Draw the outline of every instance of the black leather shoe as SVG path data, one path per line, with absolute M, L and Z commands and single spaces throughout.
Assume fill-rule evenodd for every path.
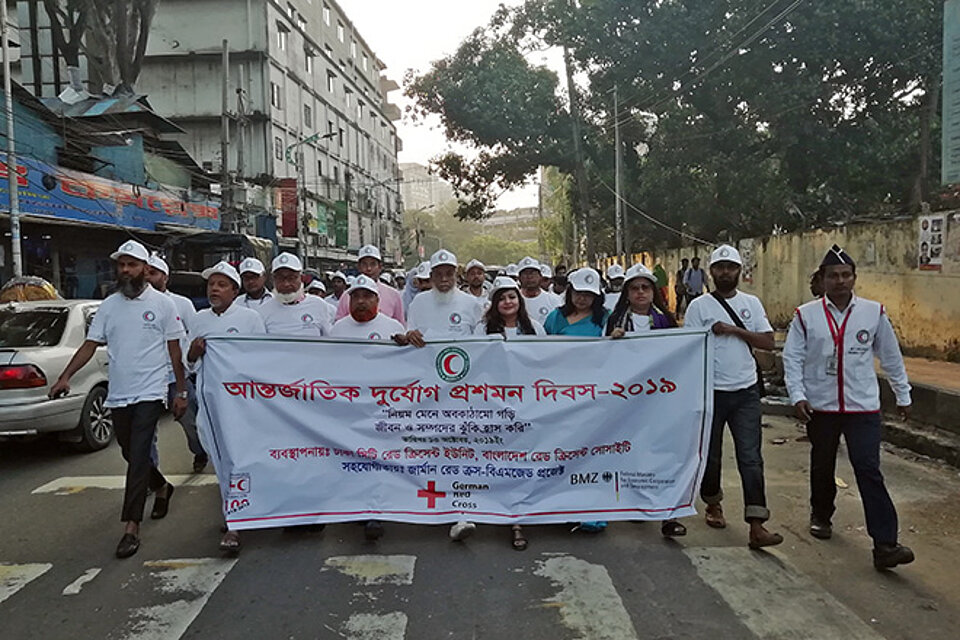
M 198 474 L 203 472 L 209 461 L 208 456 L 204 455 L 198 455 L 194 457 L 192 468 L 194 473 Z
M 830 522 L 821 520 L 815 516 L 811 516 L 810 520 L 809 531 L 812 536 L 816 538 L 825 540 L 832 538 L 832 526 Z
M 174 491 L 173 485 L 167 483 L 167 496 L 164 498 L 156 495 L 151 515 L 151 519 L 163 519 L 168 513 L 170 500 Z
M 128 533 L 123 535 L 116 549 L 116 557 L 121 559 L 133 556 L 138 550 L 140 545 L 140 541 L 138 537 Z
M 873 559 L 874 565 L 877 570 L 881 570 L 890 569 L 902 564 L 908 564 L 914 561 L 915 556 L 912 550 L 908 547 L 898 544 L 877 544 L 873 550 Z

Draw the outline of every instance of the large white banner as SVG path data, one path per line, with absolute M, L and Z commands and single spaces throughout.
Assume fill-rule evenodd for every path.
M 226 519 L 234 529 L 373 519 L 420 523 L 444 523 L 466 520 L 487 523 L 547 523 L 592 520 L 658 520 L 695 513 L 694 502 L 707 455 L 712 407 L 712 338 L 707 332 L 677 329 L 617 340 L 569 339 L 481 339 L 432 343 L 421 349 L 384 343 L 268 337 L 217 337 L 208 340 L 199 381 L 201 433 L 218 472 Z

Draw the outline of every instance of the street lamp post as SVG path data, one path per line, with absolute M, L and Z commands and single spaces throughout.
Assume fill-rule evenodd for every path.
M 6 164 L 8 179 L 9 206 L 12 250 L 11 255 L 14 276 L 23 276 L 21 245 L 18 175 L 15 147 L 15 140 L 13 112 L 12 87 L 10 72 L 10 54 L 9 49 L 7 5 L 6 0 L 0 0 L 0 20 L 2 20 L 2 59 L 3 68 L 5 100 L 7 147 Z
M 293 155 L 293 150 L 300 146 L 321 140 L 335 137 L 337 133 L 332 132 L 325 134 L 316 133 L 302 140 L 287 146 L 285 156 L 288 163 L 292 163 L 296 167 L 298 176 L 298 192 L 302 207 L 298 205 L 297 240 L 305 267 L 309 266 L 309 262 L 306 241 L 305 227 L 308 215 L 306 204 L 305 163 L 298 157 Z

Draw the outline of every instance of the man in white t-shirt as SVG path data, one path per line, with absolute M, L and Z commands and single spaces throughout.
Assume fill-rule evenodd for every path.
M 367 276 L 361 275 L 356 280 L 348 292 L 349 302 L 349 315 L 337 320 L 330 333 L 330 337 L 355 338 L 374 340 L 389 340 L 395 335 L 404 333 L 404 327 L 398 321 L 379 312 L 379 290 L 376 282 Z
M 173 489 L 150 458 L 158 421 L 165 408 L 167 397 L 167 365 L 172 362 L 176 383 L 176 392 L 172 408 L 175 419 L 186 411 L 187 393 L 180 343 L 184 330 L 173 301 L 147 284 L 146 271 L 149 254 L 141 243 L 129 240 L 110 256 L 116 263 L 119 290 L 101 303 L 88 332 L 87 337 L 48 392 L 51 398 L 70 393 L 70 378 L 91 359 L 99 346 L 106 344 L 109 358 L 110 382 L 105 406 L 111 409 L 114 429 L 124 458 L 128 464 L 121 520 L 125 523 L 125 530 L 116 550 L 117 557 L 126 558 L 136 553 L 140 545 L 139 534 L 148 488 L 152 489 L 156 495 L 151 518 L 160 519 L 167 514 Z
M 714 410 L 709 453 L 700 490 L 701 497 L 707 505 L 706 522 L 710 527 L 721 528 L 727 526 L 722 511 L 721 461 L 724 424 L 728 424 L 735 444 L 735 451 L 744 497 L 745 519 L 750 525 L 749 547 L 756 548 L 780 544 L 784 538 L 778 534 L 767 531 L 763 524 L 771 516 L 766 504 L 762 453 L 761 405 L 756 362 L 752 349 L 774 350 L 774 334 L 761 302 L 754 296 L 738 291 L 742 261 L 737 249 L 723 244 L 711 254 L 710 271 L 716 291 L 714 295 L 698 297 L 690 302 L 685 319 L 685 327 L 710 327 L 715 335 L 714 348 Z
M 558 296 L 541 288 L 541 282 L 542 276 L 540 263 L 534 258 L 527 256 L 520 260 L 517 264 L 520 289 L 524 300 L 525 307 L 530 318 L 543 325 L 547 316 L 556 308 L 563 305 L 563 300 Z
M 272 262 L 272 273 L 275 287 L 272 298 L 259 309 L 268 334 L 320 337 L 328 336 L 333 323 L 333 312 L 330 305 L 316 296 L 305 295 L 302 279 L 302 264 L 298 256 L 285 252 L 278 255 Z
M 379 291 L 380 309 L 383 314 L 393 318 L 402 324 L 405 322 L 404 308 L 399 292 L 387 283 L 379 282 L 379 278 L 382 272 L 382 259 L 379 249 L 373 245 L 367 245 L 360 248 L 358 255 L 358 270 L 376 283 Z M 339 319 L 349 315 L 349 297 L 340 296 L 338 303 L 335 319 Z
M 608 282 L 608 286 L 605 291 L 604 305 L 608 310 L 612 311 L 616 305 L 623 287 L 626 275 L 624 268 L 620 265 L 615 263 L 608 268 L 606 273 Z
M 457 259 L 453 253 L 444 249 L 432 254 L 430 262 L 430 280 L 432 288 L 417 295 L 410 304 L 406 334 L 397 337 L 396 341 L 400 344 L 412 344 L 419 347 L 424 345 L 424 338 L 439 338 L 460 337 L 473 334 L 482 319 L 483 302 L 456 288 L 456 277 Z
M 181 352 L 186 353 L 190 343 L 196 311 L 194 305 L 188 298 L 168 290 L 169 266 L 158 254 L 154 253 L 149 256 L 146 277 L 151 286 L 171 299 L 177 309 L 186 334 L 180 344 Z M 200 441 L 197 429 L 197 418 L 198 406 L 195 393 L 195 386 L 189 375 L 187 380 L 188 400 L 188 409 L 178 421 L 182 428 L 189 448 L 194 457 L 192 466 L 194 473 L 202 473 L 209 459 Z M 175 392 L 175 383 L 172 366 L 168 371 L 169 391 L 169 398 L 172 399 Z
M 464 273 L 464 277 L 465 283 L 461 290 L 483 301 L 488 298 L 491 286 L 486 277 L 485 265 L 480 261 L 476 259 L 472 259 L 467 264 Z
M 241 277 L 242 287 L 245 293 L 239 297 L 238 302 L 245 307 L 257 310 L 273 296 L 266 288 L 267 278 L 265 268 L 262 262 L 255 258 L 250 257 L 245 259 L 240 263 L 238 271 Z

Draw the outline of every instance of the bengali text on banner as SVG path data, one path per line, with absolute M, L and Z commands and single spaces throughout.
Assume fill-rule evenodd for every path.
M 368 519 L 437 524 L 466 520 L 484 523 L 548 523 L 587 520 L 661 520 L 695 513 L 694 502 L 708 451 L 712 403 L 712 338 L 707 331 L 666 330 L 618 340 L 553 338 L 502 340 L 488 337 L 450 342 L 434 342 L 421 349 L 390 344 L 272 337 L 217 337 L 209 339 L 199 379 L 201 434 L 217 470 L 226 518 L 234 530 Z

